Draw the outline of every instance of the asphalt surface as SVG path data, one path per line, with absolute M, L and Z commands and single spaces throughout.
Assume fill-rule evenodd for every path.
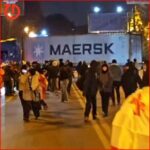
M 119 110 L 120 106 L 112 106 L 110 98 L 109 111 L 109 116 L 105 118 L 102 117 L 101 104 L 101 100 L 98 92 L 97 96 L 98 110 L 98 114 L 99 120 L 92 120 L 92 117 L 90 115 L 90 123 L 84 123 L 84 115 L 85 99 L 75 85 L 72 86 L 71 94 L 69 97 L 69 101 L 64 103 L 61 102 L 61 95 L 60 90 L 56 93 L 47 92 L 47 97 L 46 101 L 48 105 L 48 110 L 41 110 L 41 115 L 39 119 L 35 120 L 33 113 L 31 111 L 30 118 L 30 122 L 26 123 L 23 121 L 22 108 L 20 101 L 17 95 L 11 97 L 7 97 L 1 96 L 2 110 L 1 118 L 2 122 L 1 124 L 2 132 L 2 148 L 9 149 L 42 149 L 69 149 L 109 149 L 110 147 L 111 130 L 112 126 L 112 121 L 117 111 Z M 121 94 L 122 102 L 125 95 Z M 121 89 L 119 90 L 123 93 Z

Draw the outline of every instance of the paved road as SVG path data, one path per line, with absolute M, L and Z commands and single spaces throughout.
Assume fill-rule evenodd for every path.
M 8 149 L 12 148 L 19 149 L 23 148 L 26 149 L 35 149 L 39 148 L 43 149 L 46 148 L 50 149 L 59 148 L 57 149 L 64 148 L 79 148 L 106 149 L 110 148 L 111 124 L 115 114 L 118 110 L 120 106 L 112 106 L 110 101 L 109 114 L 108 118 L 103 118 L 101 110 L 100 98 L 99 94 L 97 95 L 98 103 L 98 112 L 99 120 L 95 121 L 91 119 L 91 122 L 87 124 L 84 123 L 84 115 L 85 99 L 80 91 L 74 85 L 72 88 L 71 95 L 69 98 L 69 102 L 64 103 L 60 102 L 60 92 L 57 94 L 48 92 L 46 101 L 47 101 L 49 107 L 47 111 L 43 110 L 41 112 L 41 117 L 37 120 L 35 120 L 33 115 L 31 112 L 30 119 L 30 123 L 24 123 L 22 116 L 22 108 L 18 96 L 10 97 L 6 98 L 6 104 L 2 108 L 2 148 L 6 148 Z M 5 100 L 5 98 L 2 99 Z

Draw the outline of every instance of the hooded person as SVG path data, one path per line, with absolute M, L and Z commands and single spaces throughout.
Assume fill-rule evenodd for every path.
M 107 64 L 103 64 L 100 69 L 101 69 L 100 72 L 99 79 L 100 85 L 100 89 L 99 89 L 101 97 L 102 105 L 102 110 L 104 114 L 103 117 L 109 116 L 108 115 L 108 111 L 109 99 L 111 95 L 112 91 L 113 80 L 109 72 L 109 68 Z
M 83 88 L 83 92 L 86 98 L 86 104 L 84 116 L 85 118 L 85 122 L 88 122 L 89 120 L 89 115 L 92 107 L 92 114 L 94 121 L 97 117 L 97 107 L 96 96 L 98 89 L 97 71 L 97 67 L 98 63 L 94 60 L 92 62 L 91 60 L 90 67 L 87 71 L 85 75 L 84 85 Z
M 138 84 L 141 89 L 142 85 L 142 81 L 140 77 L 135 69 L 134 65 L 131 61 L 128 65 L 128 70 L 124 72 L 124 74 L 122 76 L 121 82 L 125 95 L 125 97 L 128 97 L 131 93 L 135 92 L 138 87 Z

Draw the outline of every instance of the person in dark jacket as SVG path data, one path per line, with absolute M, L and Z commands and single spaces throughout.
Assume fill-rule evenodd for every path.
M 77 64 L 76 69 L 79 75 L 80 74 L 81 76 L 81 70 L 82 62 L 81 61 Z
M 69 82 L 67 88 L 68 94 L 70 95 L 72 83 L 73 69 L 73 64 L 74 63 L 70 62 L 68 64 L 68 77 L 69 81 L 68 79 Z
M 12 77 L 13 74 L 11 68 L 11 66 L 6 66 L 4 69 L 5 73 L 4 77 L 4 81 L 5 93 L 6 96 L 12 96 L 13 94 L 13 89 L 12 91 L 13 87 L 12 83 L 13 75 Z
M 138 84 L 141 89 L 142 85 L 142 81 L 140 77 L 137 72 L 137 69 L 136 71 L 134 65 L 131 61 L 128 65 L 128 70 L 125 71 L 122 77 L 122 82 L 121 80 L 122 85 L 125 95 L 126 98 L 131 94 L 136 91 L 137 87 L 138 89 Z
M 109 72 L 109 68 L 107 64 L 103 64 L 101 67 L 99 78 L 100 86 L 100 92 L 102 103 L 102 110 L 104 114 L 103 117 L 107 117 L 108 115 L 108 111 L 109 99 L 111 95 L 112 92 L 113 80 Z
M 82 65 L 81 66 L 80 75 L 83 76 L 84 76 L 88 68 L 88 66 L 86 62 L 84 61 Z
M 89 120 L 89 114 L 92 106 L 92 113 L 93 119 L 96 119 L 97 111 L 96 96 L 98 88 L 97 71 L 96 73 L 97 69 L 97 63 L 94 59 L 90 64 L 90 69 L 88 70 L 87 71 L 85 75 L 84 86 L 83 92 L 86 98 L 86 104 L 84 116 L 85 118 L 85 122 L 88 122 Z
M 49 84 L 50 88 L 49 86 L 51 92 L 55 92 L 57 89 L 57 85 L 56 87 L 57 83 L 56 85 L 57 80 L 56 80 L 58 77 L 59 70 L 58 61 L 56 60 L 54 60 L 50 66 L 48 68 L 48 78 Z
M 68 84 L 68 80 L 69 76 L 68 71 L 68 67 L 66 65 L 62 64 L 60 70 L 60 75 L 59 79 L 60 79 L 61 93 L 61 101 L 63 102 L 68 101 L 68 94 L 67 90 Z

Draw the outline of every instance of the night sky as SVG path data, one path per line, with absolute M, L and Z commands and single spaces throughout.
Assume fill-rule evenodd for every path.
M 132 6 L 131 5 L 127 5 L 126 2 L 38 2 L 40 6 L 41 10 L 42 13 L 44 17 L 49 16 L 47 15 L 58 14 L 62 14 L 66 16 L 70 21 L 74 22 L 74 24 L 78 26 L 78 25 L 82 25 L 87 24 L 87 16 L 88 14 L 93 12 L 93 7 L 95 6 L 99 6 L 101 9 L 101 13 L 109 12 L 113 12 L 117 11 L 115 10 L 118 5 L 123 7 L 124 9 L 124 11 L 130 10 Z M 30 5 L 30 9 L 27 10 L 31 10 L 34 4 L 34 3 L 38 3 L 36 2 L 32 3 L 32 5 Z

